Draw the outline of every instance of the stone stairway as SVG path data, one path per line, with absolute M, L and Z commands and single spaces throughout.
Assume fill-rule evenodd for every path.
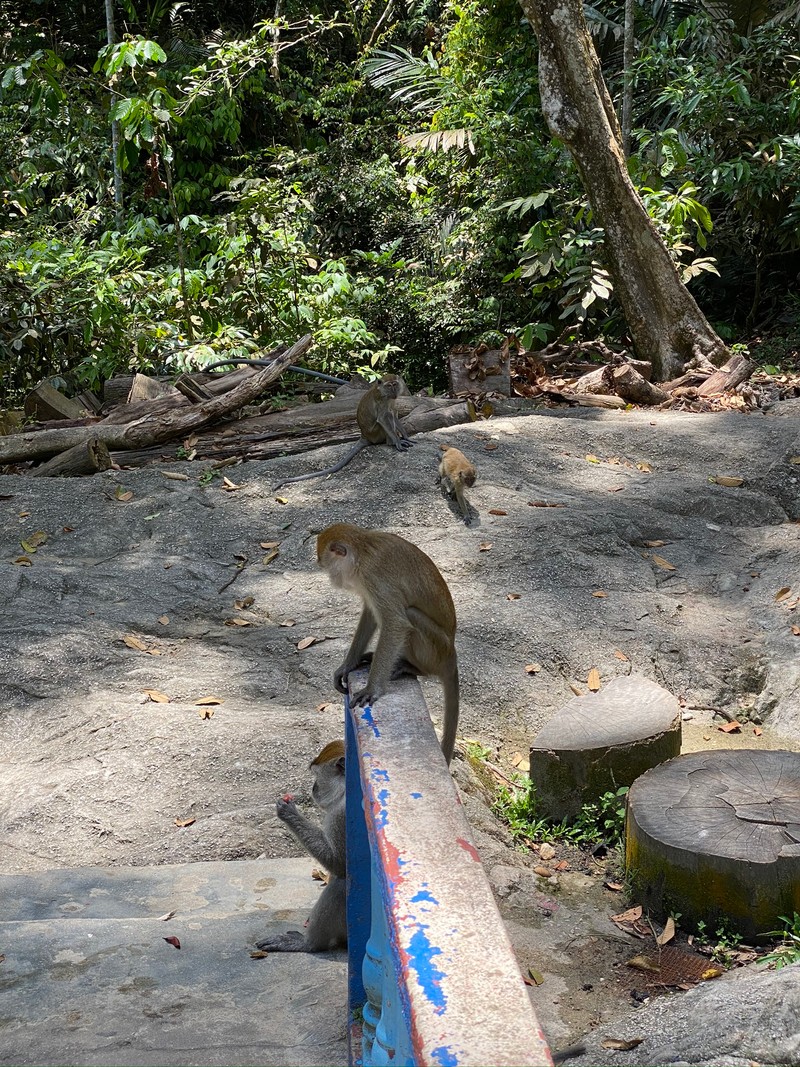
M 0 1064 L 141 1065 L 255 1065 L 296 1067 L 347 1064 L 346 954 L 320 956 L 278 953 L 257 961 L 249 957 L 255 941 L 271 930 L 301 927 L 321 888 L 310 876 L 312 861 L 299 859 L 214 862 L 139 868 L 73 868 L 20 876 L 0 876 L 0 989 Z M 163 940 L 178 937 L 180 950 Z

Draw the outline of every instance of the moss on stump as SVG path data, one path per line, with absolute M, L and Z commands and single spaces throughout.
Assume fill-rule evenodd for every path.
M 753 937 L 779 927 L 778 917 L 800 911 L 800 754 L 786 751 L 737 750 L 700 752 L 681 756 L 651 770 L 638 779 L 629 791 L 626 836 L 626 868 L 643 904 L 660 917 L 675 911 L 691 922 L 714 922 L 723 916 L 744 936 Z

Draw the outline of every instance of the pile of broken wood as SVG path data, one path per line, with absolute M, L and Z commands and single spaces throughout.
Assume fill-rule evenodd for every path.
M 355 411 L 365 383 L 340 386 L 332 399 L 273 410 L 273 403 L 252 410 L 288 367 L 303 359 L 313 342 L 309 334 L 284 351 L 268 354 L 269 366 L 248 366 L 222 373 L 184 373 L 173 384 L 138 374 L 106 383 L 103 400 L 86 392 L 71 401 L 45 382 L 29 396 L 25 413 L 39 421 L 25 426 L 6 426 L 0 441 L 0 471 L 21 472 L 30 468 L 34 476 L 82 475 L 117 467 L 132 467 L 175 458 L 203 459 L 214 469 L 247 459 L 264 459 L 358 439 Z M 497 415 L 521 414 L 542 405 L 563 404 L 609 408 L 640 404 L 664 406 L 708 404 L 735 406 L 733 399 L 752 373 L 755 365 L 739 354 L 713 375 L 689 372 L 676 382 L 656 385 L 650 382 L 649 365 L 632 360 L 596 342 L 557 343 L 537 352 L 513 351 L 510 341 L 501 348 L 460 346 L 450 351 L 451 398 L 400 396 L 397 407 L 409 435 Z M 586 362 L 590 356 L 607 358 L 604 366 Z M 303 387 L 304 401 L 314 388 Z

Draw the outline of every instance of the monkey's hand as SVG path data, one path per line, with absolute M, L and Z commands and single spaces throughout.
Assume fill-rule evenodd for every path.
M 364 655 L 361 659 L 355 662 L 350 662 L 346 661 L 335 671 L 334 678 L 334 683 L 336 690 L 344 694 L 347 694 L 347 677 L 351 671 L 370 665 L 372 660 L 372 651 Z
M 350 702 L 352 707 L 365 707 L 370 706 L 382 695 L 382 692 L 369 690 L 365 688 L 352 696 Z
M 394 445 L 395 449 L 398 451 L 404 452 L 413 446 L 413 442 L 411 440 L 404 438 L 399 438 L 395 440 Z
M 290 795 L 287 794 L 276 802 L 276 813 L 279 819 L 285 822 L 289 822 L 295 816 L 299 816 L 300 812 Z

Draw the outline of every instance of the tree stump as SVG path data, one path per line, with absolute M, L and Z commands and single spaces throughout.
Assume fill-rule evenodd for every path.
M 634 783 L 629 793 L 626 836 L 626 868 L 641 896 L 641 902 L 660 917 L 675 911 L 691 922 L 713 923 L 724 917 L 748 939 L 779 927 L 779 916 L 800 911 L 800 754 L 787 751 L 736 750 L 699 752 L 681 756 L 649 771 Z
M 681 715 L 677 700 L 660 686 L 640 676 L 617 677 L 598 692 L 574 698 L 562 708 L 535 738 L 530 752 L 530 775 L 543 813 L 554 820 L 576 816 L 584 804 L 595 800 L 604 793 L 630 784 L 648 769 L 679 754 L 681 742 Z

